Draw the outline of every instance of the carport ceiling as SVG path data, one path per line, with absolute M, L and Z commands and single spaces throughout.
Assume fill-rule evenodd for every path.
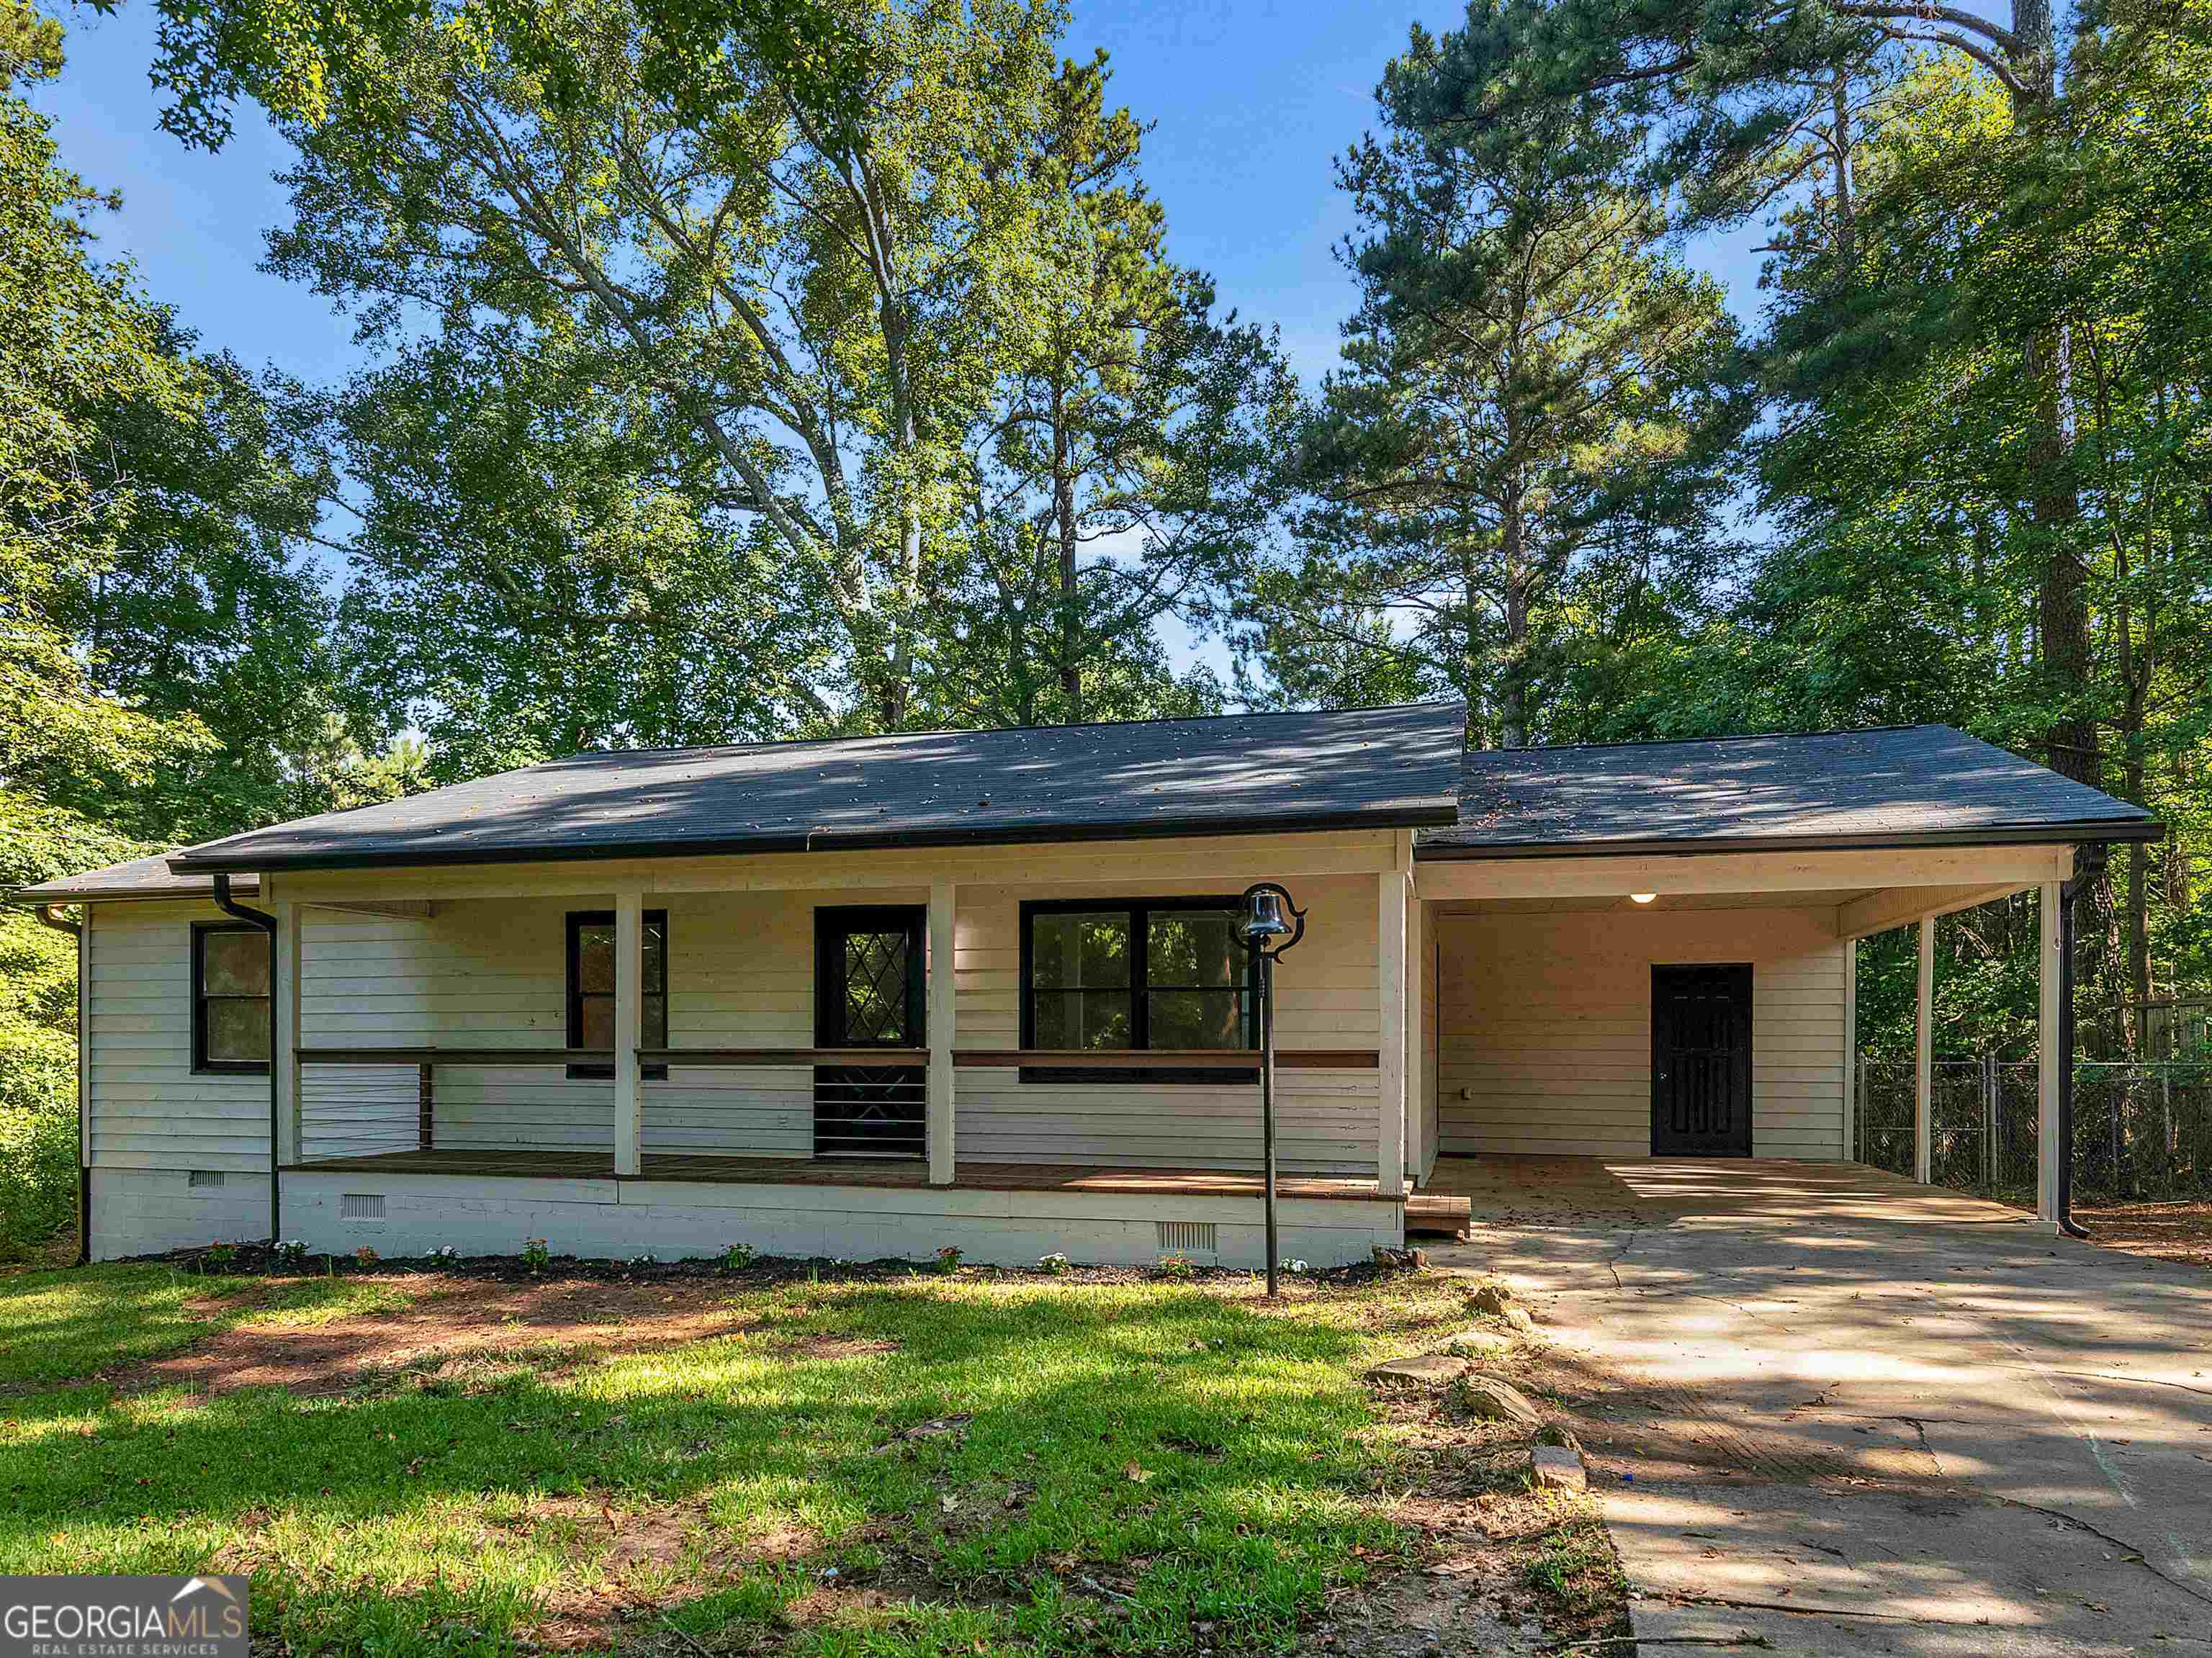
M 1662 891 L 1647 905 L 1636 905 L 1626 895 L 1484 899 L 1442 902 L 1437 906 L 1440 914 L 1544 914 L 1603 911 L 1646 914 L 1669 910 L 1756 909 L 1833 909 L 1869 895 L 1872 889 L 1856 889 L 1668 894 Z

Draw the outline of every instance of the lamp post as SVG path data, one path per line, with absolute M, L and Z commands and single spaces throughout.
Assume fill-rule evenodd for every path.
M 1273 1089 L 1275 1054 L 1273 1035 L 1273 969 L 1276 960 L 1302 938 L 1306 912 L 1294 906 L 1286 890 L 1276 883 L 1262 882 L 1250 886 L 1242 896 L 1247 913 L 1241 929 L 1257 969 L 1261 1047 L 1261 1073 L 1263 1141 L 1267 1294 L 1272 1299 L 1279 1295 L 1279 1258 L 1278 1239 L 1275 1122 Z

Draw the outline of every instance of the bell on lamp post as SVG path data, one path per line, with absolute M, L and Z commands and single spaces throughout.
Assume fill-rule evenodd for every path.
M 1260 1041 L 1267 1278 L 1267 1293 L 1271 1298 L 1279 1295 L 1279 1266 L 1275 1124 L 1273 1089 L 1274 1063 L 1273 980 L 1274 962 L 1303 937 L 1305 913 L 1291 903 L 1287 891 L 1276 883 L 1256 883 L 1242 896 L 1247 911 L 1240 927 L 1255 963 Z
M 1292 929 L 1284 913 L 1285 893 L 1269 883 L 1253 887 L 1248 893 L 1249 910 L 1243 926 L 1248 941 L 1256 941 L 1263 944 L 1273 938 L 1290 932 Z

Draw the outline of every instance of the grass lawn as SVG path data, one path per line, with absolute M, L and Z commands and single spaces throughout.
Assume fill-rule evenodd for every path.
M 151 1266 L 26 1274 L 0 1287 L 0 1573 L 252 1571 L 256 1629 L 301 1652 L 482 1654 L 536 1646 L 688 1653 L 1223 1652 L 1281 1649 L 1334 1590 L 1413 1546 L 1376 1503 L 1398 1459 L 1359 1379 L 1374 1358 L 1432 1345 L 1466 1317 L 1458 1287 L 1432 1276 L 1298 1290 L 1272 1310 L 1246 1281 L 1071 1283 L 980 1272 L 816 1282 L 743 1276 L 683 1289 L 686 1316 L 711 1318 L 711 1334 L 653 1344 L 656 1307 L 679 1299 L 669 1285 L 599 1286 L 585 1335 L 570 1321 L 550 1337 L 513 1299 L 452 1340 L 394 1342 L 400 1363 L 335 1371 L 322 1388 L 203 1387 L 212 1373 L 163 1367 L 416 1327 L 485 1287 L 441 1277 L 206 1280 Z

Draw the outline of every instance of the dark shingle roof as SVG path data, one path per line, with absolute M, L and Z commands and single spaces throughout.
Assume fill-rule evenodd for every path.
M 89 899 L 159 898 L 187 898 L 212 893 L 212 876 L 176 874 L 168 861 L 173 853 L 161 853 L 84 872 L 19 890 L 11 896 L 17 901 L 30 903 L 65 903 Z M 234 884 L 234 890 L 241 896 L 255 891 L 255 881 L 249 876 Z
M 1455 826 L 1420 833 L 1418 851 L 1429 857 L 1636 849 L 1717 850 L 1775 846 L 1890 845 L 1957 841 L 2154 839 L 2160 827 L 2142 811 L 1948 726 L 1931 725 L 1847 732 L 1727 738 L 1711 740 L 1469 752 L 1464 758 L 1461 819 Z
M 583 755 L 457 785 L 400 801 L 301 820 L 193 847 L 173 859 L 179 872 L 337 867 L 981 843 L 1261 831 L 1272 829 L 1419 825 L 1453 822 L 1465 723 L 1459 704 L 1437 703 L 1334 712 L 1279 714 Z

